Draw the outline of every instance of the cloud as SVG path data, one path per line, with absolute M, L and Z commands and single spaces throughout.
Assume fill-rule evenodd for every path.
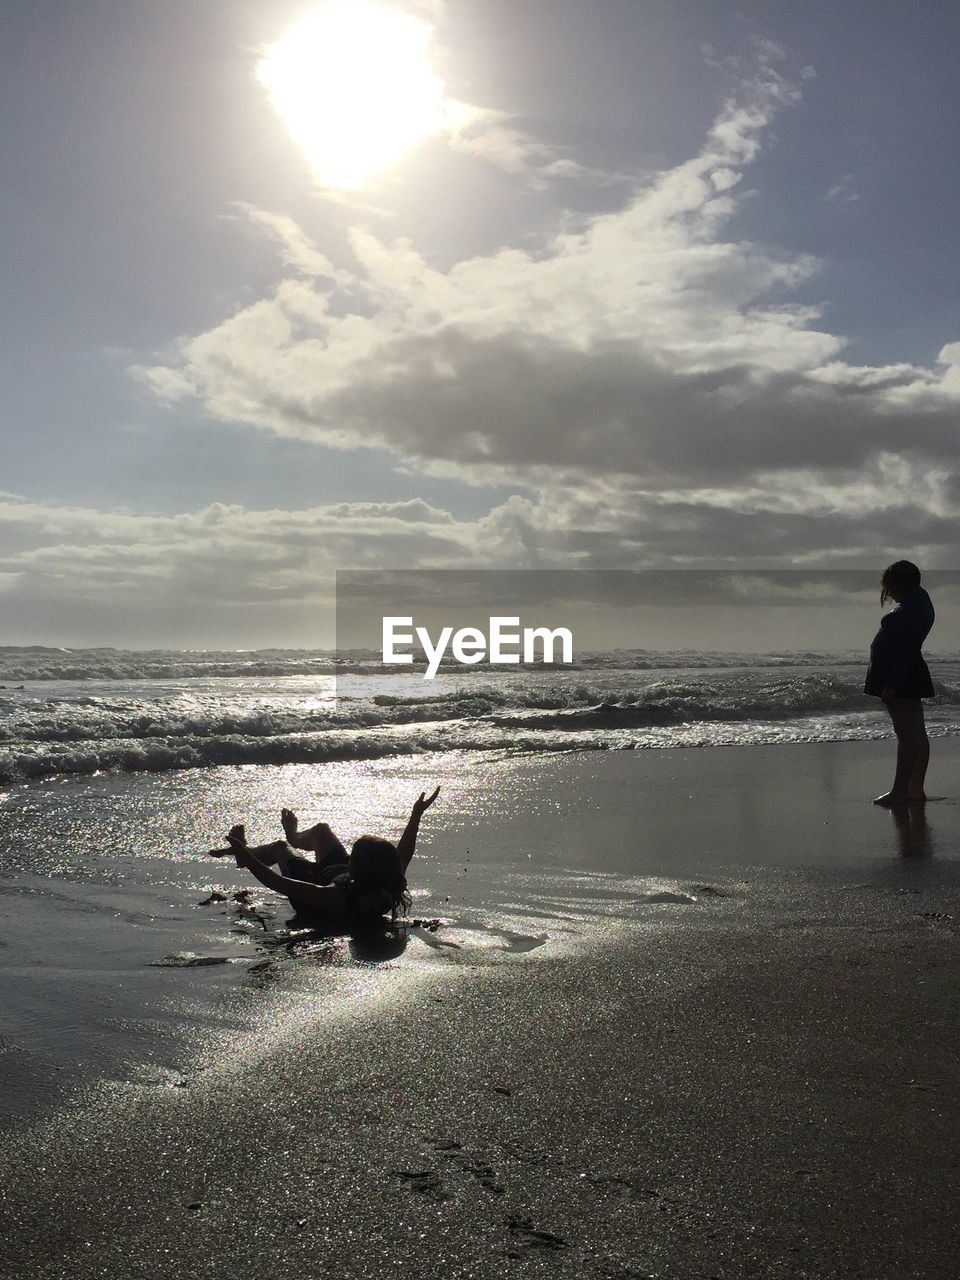
M 237 201 L 233 206 L 253 224 L 265 229 L 279 249 L 282 263 L 301 275 L 310 278 L 324 278 L 343 283 L 349 283 L 349 274 L 336 268 L 292 218 L 283 214 L 261 210 L 251 204 Z
M 194 512 L 164 516 L 0 499 L 0 591 L 4 592 L 7 625 L 17 627 L 9 639 L 22 641 L 40 633 L 47 642 L 100 643 L 230 644 L 282 643 L 311 645 L 329 643 L 334 576 L 337 566 L 407 567 L 412 564 L 441 567 L 452 563 L 484 565 L 488 558 L 506 557 L 496 525 L 456 521 L 449 513 L 417 499 L 394 503 L 337 503 L 298 511 L 249 509 L 217 502 Z
M 521 178 L 533 189 L 543 189 L 556 179 L 592 178 L 601 182 L 616 181 L 618 177 L 587 168 L 559 149 L 544 142 L 518 127 L 509 113 L 448 99 L 445 105 L 445 139 L 452 149 L 485 162 L 511 175 Z
M 0 642 L 195 647 L 320 646 L 332 643 L 334 579 L 337 569 L 613 569 L 625 567 L 771 569 L 781 566 L 873 568 L 900 557 L 906 548 L 926 568 L 954 566 L 960 555 L 960 482 L 949 470 L 929 471 L 885 454 L 865 475 L 855 469 L 757 474 L 745 484 L 713 483 L 684 488 L 642 487 L 628 476 L 592 474 L 565 484 L 553 477 L 536 493 L 513 495 L 479 518 L 463 519 L 419 499 L 390 503 L 330 503 L 302 510 L 252 509 L 221 502 L 171 516 L 0 499 L 0 581 L 7 630 L 0 629 Z
M 430 559 L 432 548 L 443 557 L 468 548 L 474 532 L 444 511 L 417 499 L 394 503 L 336 503 L 299 511 L 274 510 L 249 511 L 238 505 L 215 503 L 190 514 L 158 515 L 0 500 L 0 572 L 27 574 L 50 579 L 68 579 L 74 591 L 110 594 L 116 586 L 116 573 L 129 568 L 136 575 L 175 583 L 178 591 L 188 590 L 191 574 L 203 577 L 205 600 L 211 579 L 216 579 L 210 598 L 213 604 L 233 597 L 223 579 L 231 564 L 241 566 L 245 589 L 254 595 L 262 589 L 273 600 L 288 582 L 297 595 L 305 590 L 313 574 L 324 581 L 337 561 L 366 560 L 370 546 L 376 558 L 408 563 L 410 557 Z
M 138 371 L 160 398 L 191 398 L 210 416 L 340 448 L 385 450 L 406 467 L 458 477 L 473 484 L 513 483 L 518 495 L 493 511 L 457 551 L 492 555 L 508 545 L 527 563 L 616 563 L 814 557 L 871 560 L 899 546 L 933 558 L 953 554 L 956 505 L 956 435 L 960 417 L 960 342 L 944 345 L 937 365 L 856 366 L 843 360 L 844 339 L 823 327 L 819 308 L 792 300 L 792 292 L 816 276 L 817 260 L 732 238 L 727 233 L 740 185 L 774 115 L 798 102 L 798 89 L 768 65 L 777 51 L 768 50 L 757 74 L 742 83 L 714 120 L 698 155 L 653 177 L 619 208 L 582 221 L 534 249 L 507 248 L 437 269 L 407 239 L 385 240 L 358 226 L 349 235 L 353 264 L 331 279 L 306 278 L 290 245 L 312 247 L 271 214 L 260 217 L 298 273 L 207 332 L 183 338 L 170 362 Z
M 162 515 L 0 500 L 0 585 L 4 592 L 8 625 L 15 619 L 20 640 L 35 618 L 51 619 L 49 638 L 66 643 L 134 643 L 159 634 L 167 644 L 227 643 L 233 626 L 236 647 L 256 643 L 317 644 L 317 627 L 328 627 L 335 571 L 339 568 L 585 568 L 706 566 L 744 569 L 799 564 L 865 567 L 898 558 L 904 535 L 926 568 L 957 563 L 960 487 L 946 471 L 931 476 L 889 456 L 867 474 L 762 475 L 749 485 L 645 490 L 621 477 L 591 477 L 579 485 L 553 485 L 532 496 L 513 495 L 480 518 L 460 519 L 419 499 L 392 503 L 336 503 L 295 511 L 214 503 L 193 512 Z M 76 627 L 89 614 L 88 630 L 78 637 Z
M 824 195 L 824 201 L 844 204 L 858 201 L 862 197 L 853 187 L 855 179 L 854 174 L 846 174 L 835 184 L 828 189 Z

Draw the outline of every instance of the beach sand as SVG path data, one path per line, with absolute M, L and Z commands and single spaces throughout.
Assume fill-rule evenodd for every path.
M 623 753 L 524 763 L 530 811 L 579 785 L 597 842 L 628 839 L 627 816 L 646 851 L 638 872 L 665 876 L 589 937 L 485 962 L 473 952 L 431 965 L 390 964 L 341 970 L 336 1001 L 328 983 L 266 986 L 249 1026 L 165 1083 L 92 1086 L 45 1115 L 11 1127 L 0 1150 L 3 1274 L 10 1277 L 387 1277 L 403 1271 L 426 1277 L 864 1277 L 954 1277 L 960 1122 L 956 1069 L 960 1035 L 960 809 L 952 797 L 928 804 L 925 820 L 898 818 L 868 804 L 889 773 L 890 743 Z M 935 743 L 934 792 L 941 794 L 960 760 L 960 742 Z M 535 836 L 515 828 L 517 848 Z

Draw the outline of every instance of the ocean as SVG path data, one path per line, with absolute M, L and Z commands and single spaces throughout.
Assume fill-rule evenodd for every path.
M 330 653 L 274 650 L 252 653 L 188 653 L 0 648 L 0 783 L 23 783 L 43 778 L 111 773 L 154 772 L 244 764 L 273 765 L 371 759 L 422 752 L 603 750 L 870 739 L 889 735 L 888 719 L 876 701 L 861 694 L 864 664 L 862 654 L 793 653 L 757 655 L 721 653 L 655 653 L 637 650 L 581 656 L 576 665 L 509 673 L 490 668 L 447 667 L 431 682 L 416 674 L 388 674 L 373 660 L 335 658 Z M 927 709 L 932 733 L 960 732 L 960 656 L 950 655 L 932 661 L 937 695 Z

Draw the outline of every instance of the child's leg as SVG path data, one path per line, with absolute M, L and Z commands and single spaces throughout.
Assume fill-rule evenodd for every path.
M 930 755 L 930 746 L 926 730 L 923 705 L 918 698 L 913 717 L 913 730 L 916 744 L 913 768 L 907 786 L 908 798 L 914 800 L 925 799 L 924 783 Z
M 315 880 L 316 863 L 300 856 L 284 842 L 277 842 L 284 844 L 285 852 L 276 857 L 278 869 L 283 876 L 299 880 L 310 881 Z
M 317 884 L 328 884 L 335 874 L 347 868 L 348 860 L 346 856 L 341 860 L 327 858 L 314 861 L 300 856 L 288 848 L 288 853 L 279 859 L 279 869 L 284 876 Z
M 282 809 L 281 814 L 281 821 L 288 843 L 297 848 L 311 851 L 315 854 L 318 864 L 327 865 L 347 863 L 348 857 L 346 849 L 327 823 L 319 822 L 304 831 L 300 831 L 296 814 L 288 809 Z
M 926 733 L 922 704 L 919 698 L 895 697 L 884 700 L 892 721 L 897 741 L 897 756 L 894 782 L 889 792 L 877 798 L 874 803 L 888 805 L 924 798 L 923 783 L 929 756 L 929 745 Z
M 295 856 L 285 841 L 279 840 L 256 846 L 249 846 L 246 840 L 245 829 L 241 823 L 232 828 L 227 837 L 230 842 L 226 848 L 220 849 L 213 849 L 209 851 L 210 856 L 219 857 L 234 854 L 234 845 L 239 844 L 247 848 L 263 863 L 268 866 L 280 864 L 284 859 Z

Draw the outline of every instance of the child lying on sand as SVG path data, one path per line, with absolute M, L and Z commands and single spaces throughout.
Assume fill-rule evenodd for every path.
M 296 815 L 287 809 L 282 811 L 282 822 L 287 839 L 252 847 L 248 846 L 243 825 L 234 826 L 227 837 L 228 848 L 210 850 L 211 857 L 234 855 L 238 866 L 246 866 L 263 885 L 287 896 L 296 910 L 322 914 L 328 926 L 348 931 L 388 915 L 393 919 L 410 906 L 405 873 L 414 853 L 421 817 L 439 795 L 439 787 L 428 797 L 423 792 L 414 804 L 408 823 L 397 844 L 368 834 L 356 840 L 349 854 L 327 824 L 322 823 L 299 833 Z M 300 857 L 294 851 L 293 846 L 315 852 L 316 862 Z

